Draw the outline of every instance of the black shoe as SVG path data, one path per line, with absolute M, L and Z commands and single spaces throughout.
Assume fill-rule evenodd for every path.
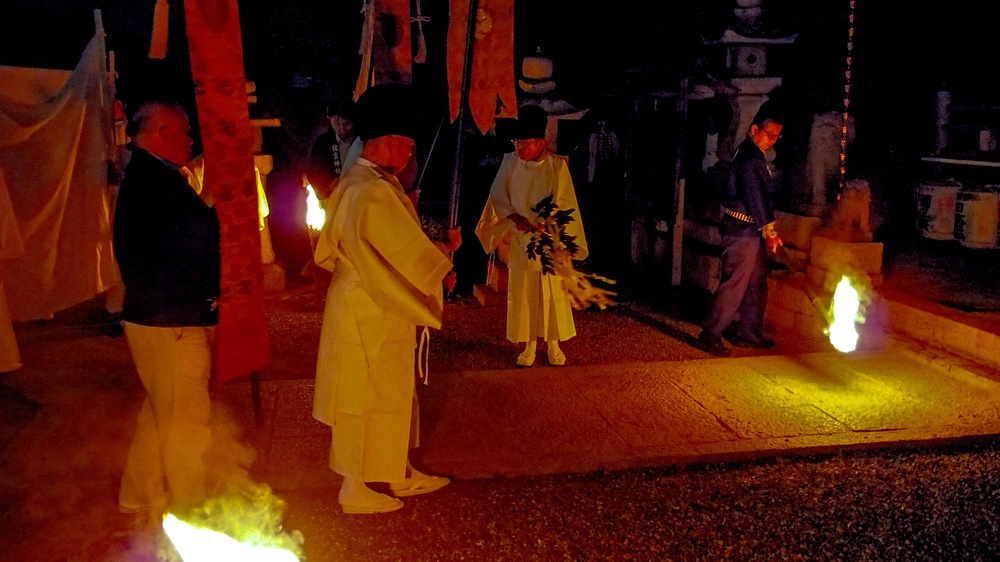
M 706 331 L 702 331 L 698 338 L 694 342 L 694 346 L 713 355 L 720 356 L 725 356 L 731 352 L 726 346 L 721 337 L 713 335 Z
M 733 346 L 745 348 L 769 349 L 775 347 L 775 341 L 760 335 L 747 336 L 747 335 L 734 334 L 726 338 Z

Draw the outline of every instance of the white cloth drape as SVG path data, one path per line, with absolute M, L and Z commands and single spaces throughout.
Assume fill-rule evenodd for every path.
M 111 127 L 110 100 L 106 98 L 105 54 L 96 35 L 90 42 L 73 72 L 0 66 L 0 168 L 5 176 L 7 193 L 24 251 L 19 260 L 5 262 L 4 286 L 12 320 L 16 322 L 50 317 L 54 313 L 94 297 L 117 283 L 119 278 L 113 259 L 110 235 L 110 196 L 107 178 Z M 0 229 L 9 229 L 5 219 Z

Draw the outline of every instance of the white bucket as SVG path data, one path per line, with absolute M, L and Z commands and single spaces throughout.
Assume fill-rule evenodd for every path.
M 974 248 L 991 248 L 996 247 L 998 238 L 998 193 L 987 186 L 986 188 L 962 190 L 957 194 L 954 235 L 963 246 Z
M 937 240 L 953 240 L 955 229 L 955 213 L 957 196 L 962 186 L 958 182 L 947 180 L 943 181 L 927 182 L 919 184 L 916 200 L 916 226 L 922 233 L 924 237 Z

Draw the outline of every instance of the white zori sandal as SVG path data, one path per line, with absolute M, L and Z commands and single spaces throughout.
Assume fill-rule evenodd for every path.
M 408 463 L 408 467 L 410 474 L 402 483 L 390 484 L 390 489 L 393 495 L 400 497 L 406 497 L 430 493 L 439 490 L 449 484 L 452 481 L 447 477 L 428 475 L 417 470 Z

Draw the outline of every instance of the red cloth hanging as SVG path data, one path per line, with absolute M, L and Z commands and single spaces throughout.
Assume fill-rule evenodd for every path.
M 479 0 L 478 5 L 482 17 L 478 18 L 477 35 L 474 46 L 469 96 L 469 109 L 480 131 L 484 134 L 494 127 L 497 111 L 497 99 L 501 102 L 504 116 L 516 116 L 516 101 L 513 45 L 514 35 L 514 0 Z M 450 6 L 447 71 L 451 120 L 458 119 L 461 94 L 470 0 L 452 0 Z
M 220 382 L 247 376 L 265 366 L 270 360 L 270 349 L 263 303 L 262 271 L 256 179 L 252 148 L 253 140 L 250 123 L 237 0 L 185 0 L 185 15 L 201 137 L 205 159 L 204 188 L 213 194 L 220 223 L 221 247 L 221 288 L 218 326 L 216 330 L 216 378 Z
M 374 19 L 373 50 L 373 84 L 388 83 L 412 84 L 412 64 L 410 22 L 410 0 L 376 0 L 376 10 Z

